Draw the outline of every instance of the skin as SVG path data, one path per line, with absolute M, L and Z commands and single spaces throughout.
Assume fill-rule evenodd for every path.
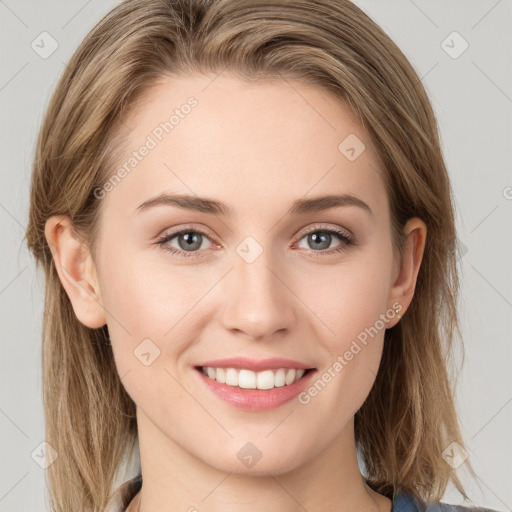
M 404 229 L 407 239 L 403 260 L 393 258 L 388 201 L 382 178 L 384 172 L 369 137 L 344 103 L 318 87 L 291 80 L 244 82 L 231 75 L 164 78 L 125 118 L 129 131 L 119 166 L 172 111 L 194 96 L 199 103 L 103 200 L 97 251 L 94 256 L 72 236 L 69 218 L 58 215 L 47 220 L 46 234 L 60 278 L 80 322 L 93 329 L 107 323 L 118 373 L 136 405 L 143 484 L 127 511 L 199 510 L 213 512 L 248 511 L 263 508 L 268 512 L 295 512 L 300 506 L 309 511 L 391 511 L 391 500 L 371 490 L 363 480 L 357 462 L 353 417 L 370 392 L 380 363 L 385 329 L 381 329 L 326 387 L 306 405 L 293 400 L 269 411 L 242 411 L 217 398 L 198 378 L 193 366 L 205 360 L 244 355 L 252 358 L 285 357 L 303 362 L 323 373 L 350 348 L 352 341 L 398 301 L 404 314 L 412 299 L 425 244 L 426 226 L 419 218 L 410 219 Z M 137 205 L 163 192 L 198 195 L 224 202 L 235 211 L 232 217 L 192 211 L 174 206 L 158 206 L 137 214 Z M 288 216 L 293 200 L 347 192 L 368 203 L 374 215 L 353 205 Z M 171 254 L 155 241 L 173 228 L 199 229 L 207 234 L 192 258 Z M 319 248 L 306 236 L 309 229 L 339 228 L 352 234 L 357 243 L 335 254 L 331 252 L 345 242 L 335 235 Z M 351 162 L 337 148 L 349 134 L 355 134 L 367 149 Z M 247 236 L 253 236 L 264 252 L 250 264 L 235 251 Z M 150 338 L 161 354 L 147 367 L 133 353 L 142 340 Z M 263 455 L 253 467 L 245 467 L 236 454 L 247 442 L 253 443 Z M 186 245 L 178 235 L 166 244 L 183 251 Z M 385 326 L 391 329 L 399 320 L 396 314 Z

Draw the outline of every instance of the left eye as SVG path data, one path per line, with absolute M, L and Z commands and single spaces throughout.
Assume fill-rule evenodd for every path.
M 328 249 L 333 239 L 333 234 L 335 238 L 337 238 L 348 243 L 349 242 L 348 238 L 342 233 L 336 230 L 323 229 L 325 230 L 316 230 L 306 234 L 300 241 L 304 240 L 316 249 L 320 249 L 323 250 Z M 306 249 L 309 247 L 305 247 Z

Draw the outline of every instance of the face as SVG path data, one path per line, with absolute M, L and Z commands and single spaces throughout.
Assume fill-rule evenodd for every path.
M 158 434 L 163 448 L 173 446 L 218 469 L 256 474 L 289 470 L 309 461 L 350 430 L 353 417 L 368 395 L 378 370 L 385 331 L 398 321 L 392 308 L 397 266 L 393 258 L 389 207 L 380 164 L 368 136 L 344 103 L 318 87 L 290 80 L 247 83 L 229 75 L 162 80 L 130 114 L 125 123 L 130 129 L 116 171 L 120 179 L 97 192 L 102 209 L 95 264 L 116 364 L 124 385 L 137 406 L 139 426 Z M 249 371 L 240 372 L 240 386 L 216 383 L 197 368 L 213 361 L 212 367 L 234 367 L 236 363 L 217 360 L 242 357 L 240 368 L 261 370 L 263 377 Z M 282 378 L 294 379 L 291 368 L 308 370 L 295 384 L 282 384 Z M 258 457 L 257 450 L 263 455 L 254 466 L 243 462 L 244 453 Z M 239 372 L 227 371 L 224 377 L 235 383 Z M 263 387 L 275 385 L 271 390 L 248 389 L 255 381 Z M 337 200 L 312 201 L 324 196 L 346 196 Z M 223 371 L 209 371 L 222 382 Z M 164 194 L 182 199 L 161 199 Z M 264 361 L 259 368 L 250 364 Z

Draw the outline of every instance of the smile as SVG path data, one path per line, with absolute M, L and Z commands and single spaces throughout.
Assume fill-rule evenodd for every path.
M 257 389 L 264 390 L 290 385 L 299 380 L 305 373 L 306 369 L 289 369 L 281 368 L 274 370 L 271 369 L 257 372 L 247 369 L 225 368 L 201 367 L 201 371 L 211 379 L 225 385 L 247 389 Z
M 264 411 L 273 409 L 281 406 L 298 396 L 310 383 L 317 370 L 313 368 L 278 368 L 256 371 L 243 368 L 204 366 L 195 366 L 194 372 L 205 386 L 212 393 L 213 397 L 236 408 L 248 411 Z

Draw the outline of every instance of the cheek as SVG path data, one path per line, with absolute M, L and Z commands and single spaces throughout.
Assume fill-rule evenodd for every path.
M 366 333 L 370 329 L 375 336 L 372 326 L 376 326 L 380 336 L 384 333 L 380 315 L 385 314 L 389 307 L 391 253 L 372 251 L 367 251 L 347 260 L 345 265 L 340 265 L 336 272 L 330 271 L 330 278 L 325 280 L 318 290 L 323 289 L 323 293 L 310 294 L 315 303 L 313 309 L 330 329 L 330 335 L 323 336 L 331 352 L 338 354 L 348 350 L 352 341 L 356 339 L 364 339 Z
M 190 336 L 191 322 L 197 323 L 203 303 L 202 299 L 218 278 L 211 270 L 202 271 L 196 266 L 183 266 L 173 265 L 165 260 L 165 256 L 156 255 L 157 249 L 125 256 L 122 260 L 112 261 L 106 260 L 103 273 L 102 292 L 103 304 L 107 312 L 108 326 L 116 358 L 121 364 L 131 364 L 131 356 L 140 343 L 148 339 L 156 345 L 162 354 L 172 352 L 174 358 L 183 351 Z
M 339 412 L 338 422 L 343 423 L 358 410 L 370 391 L 378 371 L 382 352 L 384 336 L 387 324 L 383 319 L 388 312 L 388 322 L 392 317 L 389 309 L 390 273 L 392 258 L 391 248 L 387 251 L 381 249 L 386 245 L 381 245 L 379 250 L 367 250 L 350 259 L 335 272 L 331 272 L 331 279 L 323 281 L 322 288 L 326 292 L 322 294 L 317 293 L 310 295 L 316 302 L 312 308 L 331 330 L 324 329 L 321 338 L 323 347 L 329 353 L 314 385 L 307 391 L 303 402 L 310 401 L 314 414 L 321 414 L 321 408 Z
M 108 325 L 114 358 L 118 373 L 127 392 L 137 404 L 162 404 L 161 408 L 156 408 L 153 412 L 155 416 L 165 415 L 164 397 L 173 394 L 172 404 L 176 407 L 188 398 L 180 386 L 175 384 L 171 376 L 176 373 L 169 361 L 178 361 L 190 342 L 190 321 L 195 311 L 194 307 L 202 295 L 206 294 L 207 283 L 201 286 L 194 282 L 193 278 L 171 267 L 152 263 L 148 261 L 147 255 L 140 255 L 107 264 L 109 271 L 106 275 L 104 305 L 107 311 Z

